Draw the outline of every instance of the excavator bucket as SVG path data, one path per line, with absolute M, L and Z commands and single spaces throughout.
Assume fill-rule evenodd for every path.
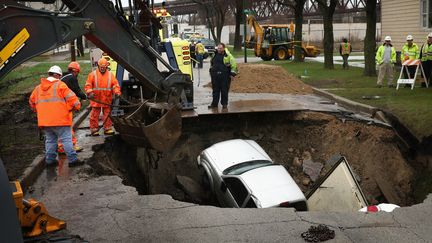
M 134 111 L 131 113 L 122 117 L 111 117 L 115 128 L 119 133 L 123 140 L 130 144 L 140 147 L 150 147 L 158 151 L 164 152 L 172 148 L 180 136 L 181 134 L 182 124 L 180 107 L 170 105 L 166 103 L 157 103 L 145 102 Z

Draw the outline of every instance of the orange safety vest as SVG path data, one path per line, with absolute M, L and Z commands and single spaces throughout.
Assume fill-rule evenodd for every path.
M 85 85 L 85 91 L 87 94 L 94 93 L 94 99 L 103 102 L 104 104 L 98 103 L 90 100 L 90 107 L 109 107 L 105 104 L 112 104 L 112 98 L 113 94 L 121 94 L 120 87 L 117 80 L 113 74 L 108 70 L 103 74 L 98 70 L 95 70 L 89 74 Z
M 69 89 L 65 83 L 59 80 L 55 80 L 52 82 L 45 78 L 41 78 L 41 84 L 34 89 L 30 97 L 29 102 L 32 109 L 37 112 L 38 124 L 39 127 L 59 126 L 72 126 L 72 110 L 80 110 L 81 105 L 75 93 Z
M 342 55 L 345 55 L 350 54 L 350 43 L 344 43 L 340 44 L 342 45 Z

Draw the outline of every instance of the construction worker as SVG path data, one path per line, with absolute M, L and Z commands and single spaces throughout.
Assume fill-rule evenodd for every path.
M 103 115 L 103 119 L 104 121 L 103 126 L 105 135 L 113 135 L 112 122 L 109 117 L 111 110 L 110 106 L 112 102 L 113 96 L 120 97 L 121 93 L 119 84 L 117 80 L 113 74 L 108 70 L 108 61 L 104 58 L 100 58 L 98 61 L 98 68 L 89 74 L 85 86 L 85 91 L 87 96 L 90 100 L 90 105 L 92 109 L 90 113 L 90 128 L 92 136 L 99 136 L 99 116 L 102 111 Z
M 45 134 L 46 138 L 45 143 L 45 148 L 46 152 L 45 159 L 46 165 L 50 166 L 58 164 L 57 158 L 57 141 L 60 140 L 63 145 L 69 162 L 69 166 L 81 165 L 83 163 L 77 159 L 77 154 L 73 148 L 71 131 L 72 119 L 72 109 L 77 111 L 80 109 L 81 105 L 77 97 L 67 86 L 64 82 L 60 81 L 62 74 L 61 68 L 57 66 L 52 66 L 48 71 L 48 78 L 41 78 L 41 84 L 34 89 L 29 100 L 30 107 L 37 113 L 38 125 Z
M 196 60 L 195 44 L 194 40 L 192 40 L 190 44 L 190 56 L 191 58 Z M 193 68 L 195 68 L 196 64 L 196 63 L 193 59 L 192 62 Z
M 78 79 L 78 75 L 80 71 L 80 66 L 78 62 L 71 62 L 68 66 L 68 71 L 61 76 L 61 81 L 63 81 L 68 87 L 70 89 L 82 100 L 86 100 L 87 98 L 86 96 L 79 86 Z M 77 145 L 77 140 L 75 134 L 75 133 L 71 127 L 72 131 L 72 137 L 73 147 L 76 152 L 79 152 L 83 150 L 80 146 Z M 59 140 L 58 147 L 58 152 L 60 153 L 64 153 L 64 149 L 62 144 Z
M 420 55 L 419 48 L 413 41 L 413 36 L 409 34 L 406 38 L 407 43 L 404 44 L 402 48 L 401 55 L 401 63 L 408 60 L 418 60 Z M 416 66 L 407 66 L 409 73 L 410 78 L 413 78 L 415 74 L 416 68 Z M 406 72 L 404 72 L 404 78 L 409 78 Z M 410 87 L 412 86 L 408 85 L 406 86 Z
M 427 41 L 426 43 L 422 45 L 420 53 L 420 59 L 422 63 L 422 66 L 424 70 L 425 74 L 425 78 L 428 83 L 430 79 L 432 70 L 432 33 L 429 33 L 427 37 Z M 421 84 L 421 87 L 426 87 L 426 85 L 423 81 Z
M 198 62 L 198 68 L 203 68 L 203 60 L 205 52 L 205 48 L 204 46 L 201 42 L 201 40 L 198 40 L 196 45 L 195 46 L 195 52 L 196 58 Z
M 212 103 L 207 108 L 217 108 L 220 100 L 223 109 L 227 109 L 228 101 L 228 94 L 231 81 L 231 77 L 237 76 L 237 65 L 234 57 L 225 49 L 225 45 L 221 42 L 217 47 L 217 51 L 211 60 L 210 72 L 213 92 L 212 93 L 213 98 Z
M 348 60 L 348 58 L 350 54 L 352 51 L 352 47 L 350 43 L 348 42 L 347 38 L 343 38 L 343 43 L 340 44 L 339 50 L 341 57 L 342 55 L 343 61 L 343 69 L 349 69 Z
M 396 53 L 395 49 L 392 45 L 391 42 L 391 38 L 390 36 L 386 36 L 384 40 L 386 41 L 380 46 L 379 47 L 376 54 L 376 64 L 378 65 L 379 75 L 378 73 L 377 87 L 381 88 L 382 86 L 382 82 L 385 76 L 387 77 L 388 82 L 388 86 L 389 88 L 393 87 L 393 66 L 396 62 Z

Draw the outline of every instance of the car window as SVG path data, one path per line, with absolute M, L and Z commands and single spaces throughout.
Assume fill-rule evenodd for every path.
M 254 201 L 252 197 L 250 197 L 246 205 L 245 204 L 245 208 L 257 208 L 257 206 Z
M 266 160 L 256 160 L 254 161 L 250 161 L 237 164 L 226 169 L 223 172 L 224 175 L 239 175 L 250 170 L 265 166 L 271 165 L 274 164 L 270 161 Z
M 237 178 L 230 177 L 228 178 L 224 178 L 224 181 L 227 187 L 231 193 L 237 203 L 241 208 L 241 206 L 245 200 L 249 193 L 246 188 L 241 181 Z

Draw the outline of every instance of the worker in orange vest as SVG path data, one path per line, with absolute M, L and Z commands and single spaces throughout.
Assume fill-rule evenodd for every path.
M 90 128 L 92 136 L 99 136 L 99 116 L 102 111 L 103 116 L 104 124 L 103 122 L 104 132 L 105 135 L 113 135 L 114 131 L 112 128 L 112 122 L 109 116 L 111 110 L 110 105 L 112 102 L 113 95 L 119 98 L 121 94 L 120 87 L 118 81 L 112 73 L 108 69 L 109 62 L 104 58 L 98 59 L 98 68 L 89 74 L 85 86 L 85 91 L 87 96 L 90 100 L 90 105 L 92 109 L 90 113 Z
M 79 98 L 83 100 L 84 100 L 88 99 L 79 86 L 78 80 L 78 76 L 80 72 L 80 66 L 78 62 L 72 61 L 68 66 L 68 71 L 61 76 L 61 81 L 63 81 L 75 94 Z M 83 148 L 77 145 L 77 139 L 74 131 L 71 127 L 72 131 L 72 140 L 74 149 L 77 153 L 83 150 Z M 59 140 L 58 147 L 58 153 L 60 153 L 64 154 L 64 149 L 62 144 Z
M 343 59 L 343 69 L 349 69 L 348 60 L 349 56 L 352 51 L 352 47 L 350 43 L 348 42 L 347 38 L 343 38 L 343 43 L 340 44 L 339 52 Z
M 62 74 L 61 68 L 57 66 L 52 66 L 48 71 L 48 78 L 41 78 L 41 84 L 34 89 L 29 100 L 30 107 L 37 113 L 38 125 L 46 135 L 45 146 L 46 153 L 45 158 L 46 165 L 50 166 L 58 164 L 57 157 L 57 142 L 59 138 L 62 143 L 69 162 L 70 167 L 83 164 L 77 157 L 77 153 L 73 148 L 71 131 L 72 121 L 72 109 L 77 111 L 80 109 L 81 105 L 77 97 L 67 86 L 64 82 L 60 81 Z

